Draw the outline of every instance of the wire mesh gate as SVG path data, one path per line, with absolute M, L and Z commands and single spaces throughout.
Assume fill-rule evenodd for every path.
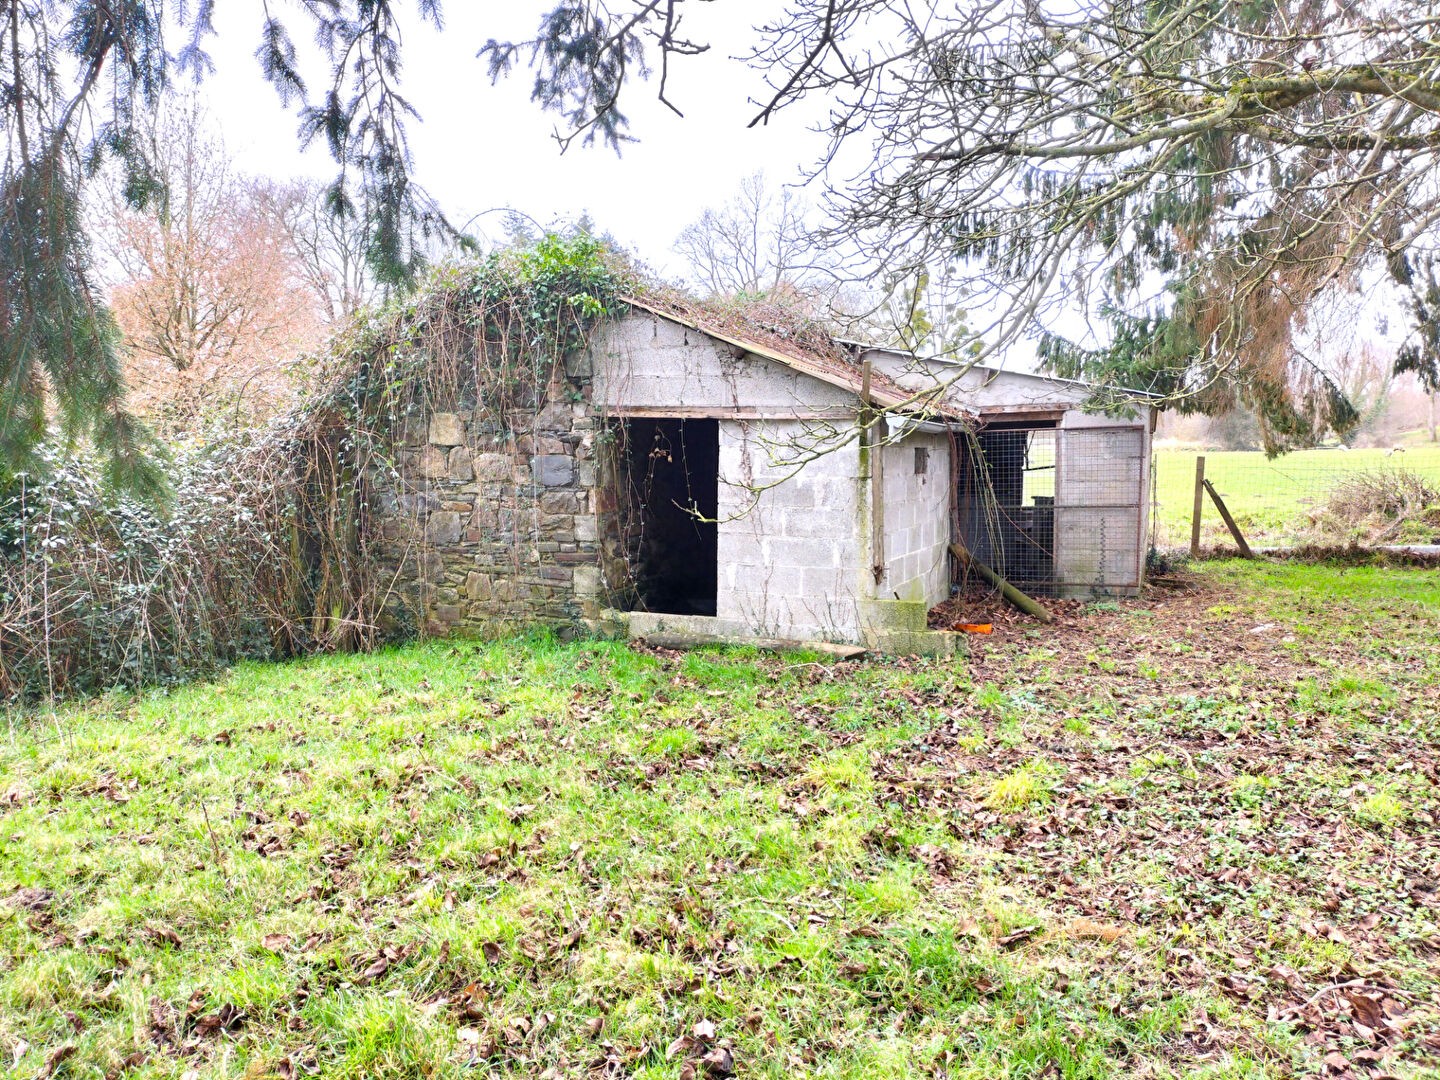
M 1141 583 L 1146 542 L 1149 474 L 1144 428 L 1133 426 L 1077 427 L 991 425 L 960 443 L 957 458 L 956 534 L 971 553 L 1026 590 L 1046 595 L 1104 595 L 1134 591 Z

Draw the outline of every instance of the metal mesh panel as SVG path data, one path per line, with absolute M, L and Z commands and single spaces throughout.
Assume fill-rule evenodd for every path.
M 1144 431 L 1131 426 L 1057 430 L 1053 427 L 986 429 L 960 445 L 956 528 L 967 548 L 1018 585 L 1038 593 L 1110 592 L 1135 588 L 1140 583 L 1145 511 Z

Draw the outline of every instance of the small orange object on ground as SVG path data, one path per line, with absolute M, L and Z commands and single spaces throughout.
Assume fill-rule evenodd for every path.
M 988 634 L 992 633 L 993 628 L 993 624 L 989 623 L 955 623 L 953 629 L 967 633 Z

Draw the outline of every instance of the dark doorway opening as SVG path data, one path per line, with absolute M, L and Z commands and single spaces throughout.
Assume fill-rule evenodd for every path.
M 1058 433 L 1052 424 L 1043 428 L 1032 424 L 1024 426 L 991 425 L 960 443 L 957 498 L 958 528 L 961 541 L 971 553 L 1017 584 L 1038 592 L 1049 592 L 1055 584 L 1055 492 Z
M 658 613 L 714 616 L 717 608 L 719 422 L 705 419 L 633 418 L 623 424 L 623 435 L 628 511 L 625 530 L 637 608 Z

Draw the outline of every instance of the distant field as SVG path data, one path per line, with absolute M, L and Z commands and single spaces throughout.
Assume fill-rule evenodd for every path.
M 1405 469 L 1421 474 L 1440 488 L 1440 445 L 1411 445 L 1403 452 L 1389 456 L 1381 449 L 1338 450 L 1322 449 L 1294 452 L 1272 460 L 1260 452 L 1204 452 L 1207 474 L 1252 542 L 1283 543 L 1303 539 L 1296 534 L 1309 523 L 1309 515 L 1323 506 L 1335 484 L 1348 474 L 1364 471 Z M 1164 449 L 1156 452 L 1157 543 L 1161 546 L 1184 546 L 1189 541 L 1197 450 Z M 1207 543 L 1226 536 L 1225 527 L 1207 498 L 1202 519 L 1202 539 Z

